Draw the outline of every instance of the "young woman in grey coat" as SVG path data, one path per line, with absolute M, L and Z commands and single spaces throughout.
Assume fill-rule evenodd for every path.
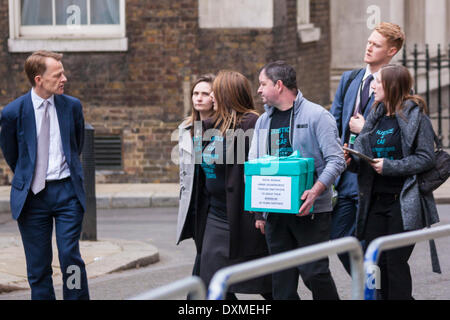
M 374 163 L 367 162 L 355 156 L 346 155 L 351 170 L 358 172 L 359 196 L 356 236 L 367 245 L 377 237 L 419 229 L 425 227 L 425 214 L 432 225 L 439 221 L 438 214 L 432 193 L 422 195 L 419 190 L 417 175 L 433 167 L 435 162 L 434 147 L 434 133 L 430 120 L 426 114 L 426 104 L 420 96 L 410 95 L 413 83 L 412 77 L 407 69 L 402 66 L 388 65 L 381 69 L 372 85 L 375 96 L 375 103 L 373 109 L 367 119 L 363 129 L 355 142 L 354 149 L 375 159 Z M 381 274 L 381 289 L 377 291 L 380 299 L 412 299 L 412 281 L 408 260 L 415 246 L 409 246 L 388 251 L 381 255 L 379 263 Z
M 201 155 L 201 150 L 196 150 L 194 144 L 194 137 L 197 135 L 201 142 L 202 127 L 201 123 L 214 115 L 213 102 L 211 95 L 212 87 L 215 77 L 213 74 L 207 74 L 199 77 L 194 83 L 191 89 L 192 107 L 191 115 L 180 124 L 179 128 L 179 156 L 180 190 L 179 206 L 176 239 L 177 244 L 186 239 L 193 238 L 198 249 L 198 241 L 195 235 L 195 219 L 194 200 L 195 196 L 193 196 L 196 158 L 196 152 Z M 195 261 L 193 271 L 193 275 L 199 275 L 199 255 L 197 255 Z

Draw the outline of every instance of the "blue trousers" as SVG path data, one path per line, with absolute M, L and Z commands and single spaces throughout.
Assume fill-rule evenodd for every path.
M 68 300 L 89 300 L 89 293 L 85 265 L 80 255 L 79 244 L 84 213 L 81 205 L 76 195 L 70 178 L 57 181 L 47 182 L 45 189 L 36 195 L 30 192 L 23 210 L 18 220 L 18 225 L 21 235 L 26 258 L 28 282 L 31 288 L 31 299 L 36 300 L 54 300 L 55 296 L 52 279 L 52 268 L 51 264 L 53 255 L 52 244 L 53 222 L 55 223 L 56 240 L 63 282 L 63 299 Z
M 332 214 L 331 230 L 330 235 L 330 239 L 333 240 L 349 236 L 353 236 L 356 228 L 356 214 L 358 207 L 358 201 L 352 198 L 348 197 L 339 197 L 335 207 Z M 339 258 L 347 272 L 351 275 L 350 261 L 348 253 L 338 254 Z

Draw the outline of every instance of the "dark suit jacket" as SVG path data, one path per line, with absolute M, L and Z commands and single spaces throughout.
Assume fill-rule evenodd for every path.
M 366 69 L 362 69 L 348 87 L 345 97 L 343 96 L 345 87 L 351 75 L 352 71 L 348 71 L 343 74 L 334 98 L 330 112 L 335 117 L 337 124 L 342 143 L 344 143 L 346 138 L 348 138 L 349 122 L 353 114 L 356 101 L 361 82 L 365 73 Z M 366 119 L 367 118 L 374 100 L 373 94 L 367 105 L 363 115 Z
M 35 165 L 37 149 L 36 124 L 34 110 L 30 92 L 10 103 L 2 110 L 0 140 L 0 146 L 7 163 L 14 173 L 11 190 L 10 203 L 13 218 L 17 220 L 21 213 L 31 187 Z M 85 209 L 85 194 L 83 186 L 83 173 L 79 156 L 82 150 L 84 135 L 84 121 L 81 104 L 78 99 L 65 95 L 55 95 L 54 100 L 57 113 L 64 154 L 70 170 L 72 184 L 84 211 Z
M 348 87 L 345 97 L 343 96 L 346 84 L 350 77 L 352 71 L 344 72 L 341 78 L 330 112 L 335 117 L 341 140 L 343 145 L 349 137 L 349 123 L 354 111 L 354 108 L 358 94 L 359 88 L 365 73 L 366 69 L 362 69 Z M 337 179 L 335 185 L 336 185 L 340 196 L 349 196 L 356 197 L 358 196 L 358 192 L 356 175 L 347 170 Z M 364 111 L 363 117 L 367 119 L 374 101 L 374 96 L 372 95 Z

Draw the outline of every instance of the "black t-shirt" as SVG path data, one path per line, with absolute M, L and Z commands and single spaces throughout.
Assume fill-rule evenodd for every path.
M 270 136 L 271 138 L 269 142 L 270 146 L 270 151 L 271 155 L 282 157 L 288 156 L 293 153 L 293 149 L 290 142 L 290 133 L 291 127 L 290 125 L 293 109 L 292 107 L 291 109 L 284 111 L 275 110 L 272 116 L 270 128 Z M 275 137 L 278 133 L 278 138 L 276 142 L 276 149 L 271 145 L 272 137 L 276 138 Z M 279 155 L 277 152 L 279 149 Z
M 202 162 L 201 166 L 205 176 L 205 189 L 210 198 L 210 212 L 227 221 L 226 208 L 225 172 L 226 148 L 225 139 L 220 136 L 213 136 L 210 142 L 205 142 L 202 157 Z M 220 148 L 222 148 L 222 152 L 219 152 Z
M 398 160 L 403 158 L 401 139 L 401 130 L 395 116 L 384 116 L 379 122 L 375 130 L 370 137 L 370 141 L 372 152 L 374 158 L 383 158 L 393 160 Z M 400 193 L 404 183 L 405 177 L 391 176 L 385 176 L 376 174 L 373 187 L 373 192 L 378 193 Z

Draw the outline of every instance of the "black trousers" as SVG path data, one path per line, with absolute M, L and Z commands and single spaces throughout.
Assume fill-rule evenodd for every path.
M 331 213 L 320 213 L 313 216 L 299 217 L 295 215 L 271 213 L 268 217 L 265 229 L 266 233 L 266 238 L 270 254 L 275 254 L 315 244 L 329 240 L 330 235 L 331 217 Z M 278 300 L 296 300 L 300 299 L 298 292 L 298 285 L 299 273 L 302 277 L 303 281 L 312 294 L 314 300 L 338 300 L 339 298 L 335 284 L 329 269 L 329 262 L 328 257 L 323 259 L 279 272 L 274 273 L 272 277 L 273 295 L 273 299 Z
M 382 252 L 378 265 L 380 267 L 381 287 L 377 292 L 378 299 L 387 300 L 412 300 L 412 282 L 410 269 L 408 262 L 415 245 L 412 245 Z M 372 197 L 371 206 L 369 210 L 364 238 L 367 246 L 376 238 L 382 236 L 395 234 L 404 232 L 399 196 L 392 194 L 374 194 Z

